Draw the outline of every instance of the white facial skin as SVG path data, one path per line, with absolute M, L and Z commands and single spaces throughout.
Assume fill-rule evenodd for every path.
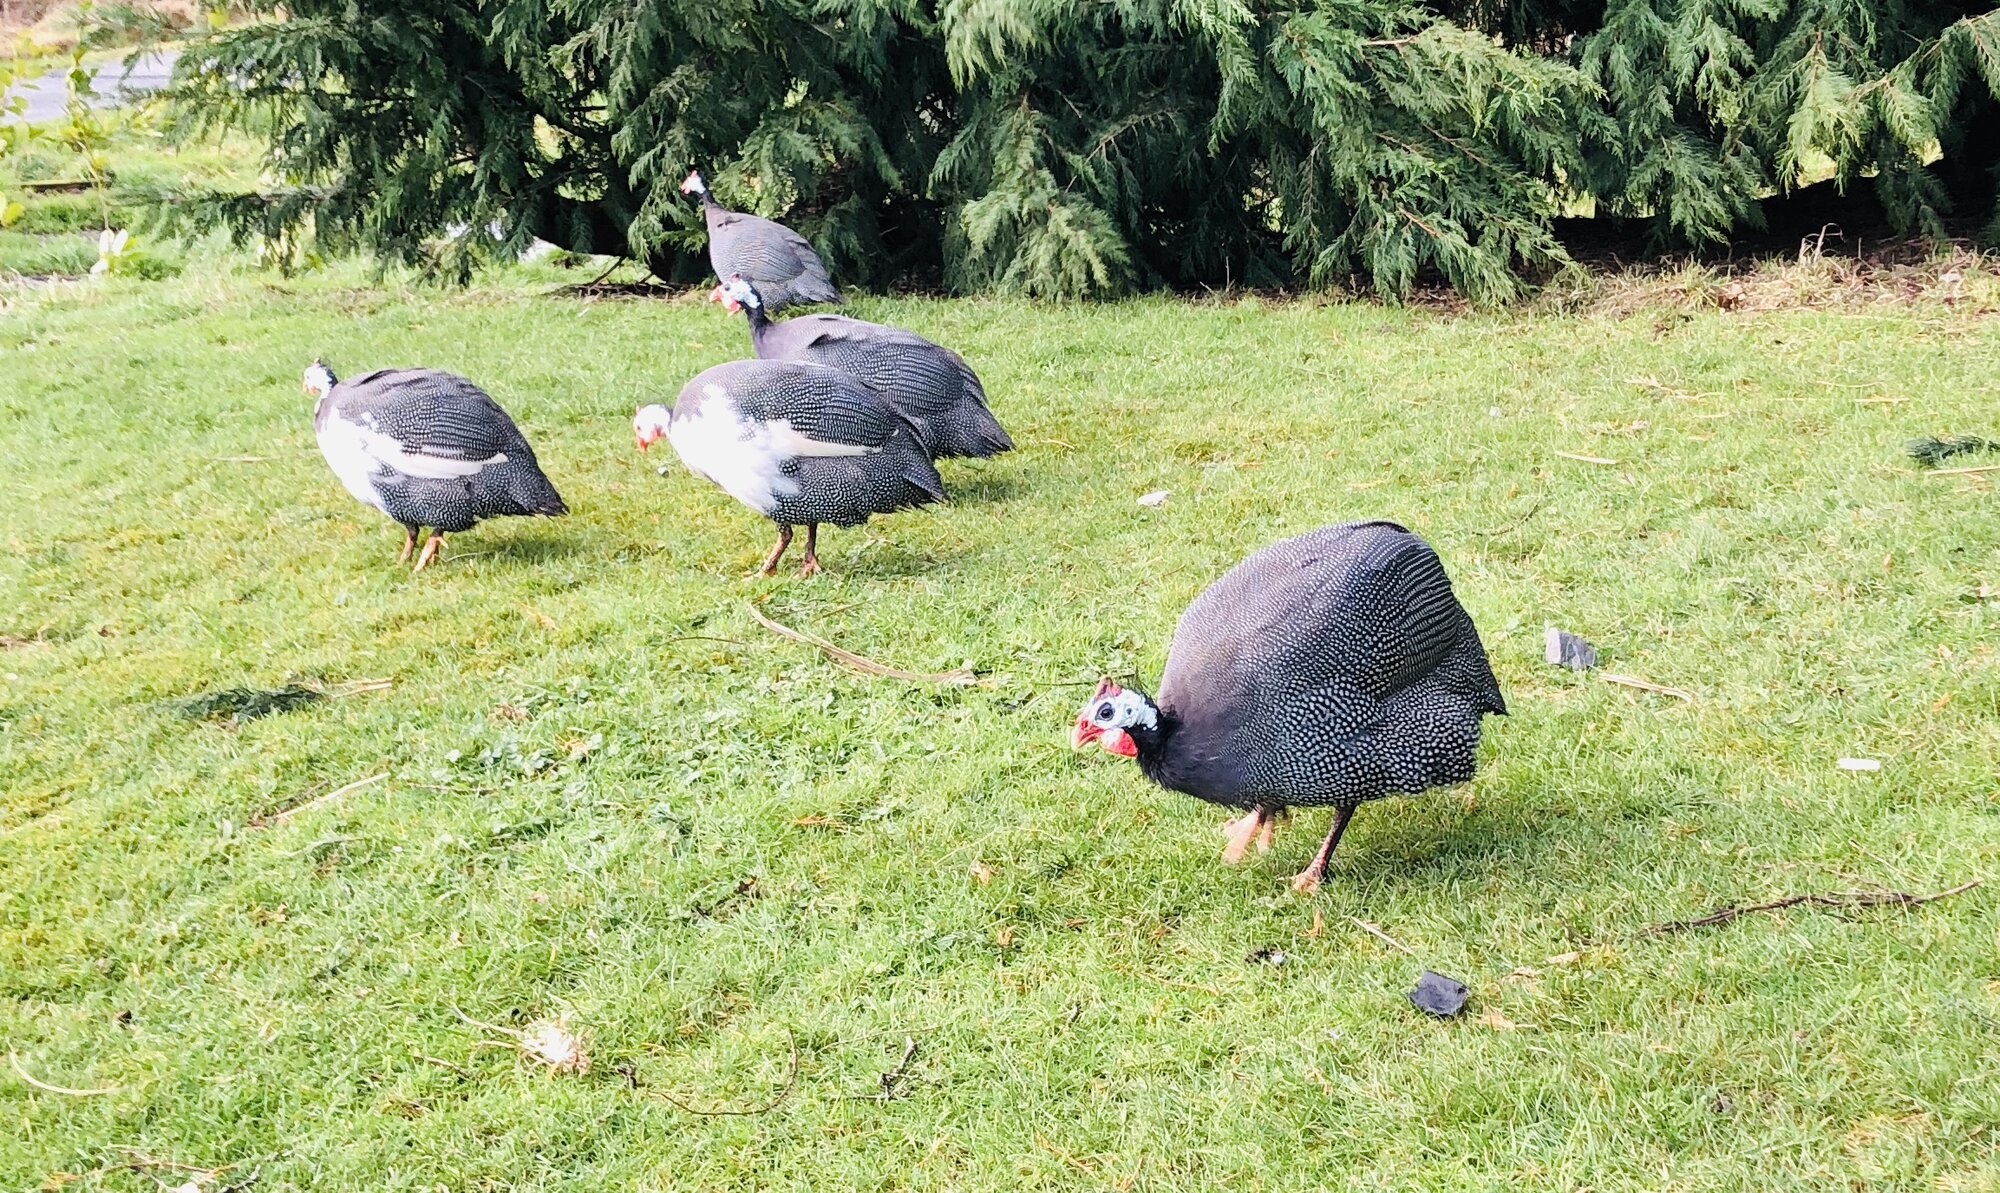
M 303 377 L 303 389 L 316 397 L 323 397 L 335 384 L 335 379 L 331 370 L 321 362 L 316 361 L 305 370 Z
M 729 310 L 733 312 L 743 307 L 758 308 L 761 303 L 750 284 L 739 275 L 732 275 L 717 288 Z
M 651 404 L 638 409 L 634 416 L 633 425 L 635 440 L 641 450 L 648 449 L 652 443 L 666 436 L 671 422 L 671 411 L 663 405 Z
M 699 170 L 690 172 L 682 183 L 680 188 L 683 193 L 702 195 L 707 194 L 707 188 Z
M 1157 723 L 1157 714 L 1140 693 L 1120 690 L 1098 696 L 1081 713 L 1092 724 L 1102 729 L 1130 729 L 1136 726 L 1155 727 Z

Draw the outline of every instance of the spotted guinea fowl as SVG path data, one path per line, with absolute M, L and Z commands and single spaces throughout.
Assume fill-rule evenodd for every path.
M 1013 449 L 1012 441 L 985 404 L 985 393 L 977 376 L 958 354 L 904 329 L 834 314 L 808 314 L 781 321 L 770 320 L 756 284 L 739 274 L 732 274 L 711 295 L 746 315 L 754 349 L 759 359 L 800 361 L 833 367 L 860 379 L 914 423 L 931 458 L 984 457 Z
M 447 534 L 466 530 L 487 517 L 517 515 L 559 516 L 568 513 L 565 503 L 539 466 L 534 452 L 508 414 L 489 396 L 464 377 L 431 369 L 384 369 L 341 382 L 324 363 L 314 362 L 304 373 L 304 390 L 317 396 L 313 423 L 322 454 L 349 493 L 404 525 L 407 537 L 399 561 L 409 561 L 421 527 L 432 528 L 413 569 L 420 571 L 437 557 Z
M 801 575 L 818 573 L 817 525 L 859 526 L 867 517 L 945 499 L 942 482 L 912 425 L 859 381 L 832 368 L 793 362 L 739 360 L 712 367 L 684 385 L 673 408 L 649 404 L 634 415 L 634 433 L 641 450 L 664 435 L 689 469 L 778 524 L 779 538 L 757 574 L 773 576 L 799 524 L 808 530 Z
M 1078 716 L 1072 740 L 1077 749 L 1096 739 L 1109 751 L 1135 758 L 1148 778 L 1165 787 L 1246 812 L 1223 826 L 1229 838 L 1224 860 L 1239 862 L 1253 840 L 1267 849 L 1278 812 L 1296 806 L 1333 805 L 1333 824 L 1311 864 L 1293 880 L 1296 890 L 1314 891 L 1356 806 L 1371 799 L 1466 781 L 1473 775 L 1482 715 L 1507 711 L 1475 627 L 1458 601 L 1437 555 L 1421 538 L 1390 522 L 1362 522 L 1325 528 L 1260 549 L 1199 595 L 1179 620 L 1157 698 L 1104 681 Z
M 775 221 L 726 209 L 711 194 L 700 171 L 694 169 L 681 184 L 682 192 L 700 196 L 709 236 L 709 256 L 718 280 L 739 274 L 756 284 L 770 310 L 777 311 L 790 306 L 843 302 L 816 251 L 802 235 Z

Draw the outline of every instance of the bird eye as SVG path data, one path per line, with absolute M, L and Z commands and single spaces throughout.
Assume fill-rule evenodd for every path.
M 1114 714 L 1114 707 L 1110 702 L 1105 702 L 1099 706 L 1096 712 L 1096 719 L 1101 722 L 1111 720 Z

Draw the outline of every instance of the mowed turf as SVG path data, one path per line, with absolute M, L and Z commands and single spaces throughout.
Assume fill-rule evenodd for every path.
M 942 468 L 954 502 L 822 536 L 823 577 L 745 582 L 772 530 L 659 449 L 633 450 L 630 412 L 748 347 L 742 321 L 703 304 L 549 298 L 520 277 L 461 294 L 376 285 L 359 269 L 296 282 L 190 271 L 180 279 L 9 291 L 0 338 L 0 1039 L 0 1188 L 151 1189 L 191 1178 L 135 1156 L 228 1170 L 199 1185 L 289 1189 L 1980 1189 L 2000 1183 L 2000 882 L 1924 906 L 1853 913 L 1802 907 L 1656 936 L 1645 926 L 1799 892 L 1888 888 L 1924 893 L 1995 875 L 2000 856 L 2000 474 L 1923 477 L 1901 455 L 1912 433 L 2000 430 L 2000 324 L 1966 300 L 1784 315 L 1454 316 L 1365 305 L 1144 301 L 1101 307 L 861 298 L 856 313 L 919 329 L 970 359 L 1020 450 Z M 1157 678 L 1179 610 L 1245 552 L 1310 527 L 1363 517 L 1396 519 L 1434 543 L 1484 637 L 1513 716 L 1490 719 L 1474 783 L 1362 809 L 1316 899 L 1287 888 L 1325 828 L 1324 812 L 1296 816 L 1271 854 L 1223 866 L 1218 810 L 1150 787 L 1127 761 L 1067 748 L 1076 708 L 1100 673 Z M 512 410 L 574 514 L 486 524 L 417 577 L 393 565 L 401 532 L 343 492 L 316 452 L 299 371 L 318 353 L 341 371 L 414 363 L 465 372 Z M 333 698 L 241 725 L 182 720 L 175 702 L 219 687 L 321 684 Z M 746 601 L 780 622 L 916 672 L 976 667 L 985 684 L 963 689 L 861 675 L 757 625 Z M 1686 691 L 1687 701 L 1542 664 L 1545 622 L 1593 639 L 1611 671 Z M 587 1045 L 588 1072 L 551 1072 L 500 1030 L 560 1017 Z M 1430 1020 L 1403 997 L 1426 966 L 1472 987 L 1463 1017 Z

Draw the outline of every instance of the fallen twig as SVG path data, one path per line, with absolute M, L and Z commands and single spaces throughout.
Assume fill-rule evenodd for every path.
M 1616 466 L 1622 462 L 1612 458 L 1559 451 L 1552 453 L 1559 457 L 1571 460 L 1605 466 Z
M 782 1086 L 768 1101 L 760 1105 L 748 1107 L 715 1107 L 707 1108 L 694 1106 L 658 1089 L 646 1088 L 642 1091 L 658 1097 L 686 1112 L 704 1116 L 753 1116 L 763 1114 L 773 1110 L 788 1098 L 795 1088 L 798 1071 L 799 1054 L 796 1035 L 788 1025 L 789 1055 L 787 1076 Z
M 298 814 L 358 789 L 388 778 L 390 772 L 382 772 L 349 783 L 326 793 L 268 815 L 260 814 L 251 818 L 248 823 L 253 827 L 260 827 L 269 824 L 281 823 Z
M 413 1057 L 418 1060 L 432 1065 L 447 1069 L 467 1079 L 471 1079 L 475 1076 L 471 1071 L 450 1061 L 419 1053 L 412 1053 Z
M 1397 940 L 1378 927 L 1365 920 L 1350 916 L 1352 922 L 1367 932 L 1407 955 L 1415 955 L 1414 951 Z
M 1034 1137 L 1036 1144 L 1064 1163 L 1080 1172 L 1091 1174 L 1095 1174 L 1095 1167 L 1076 1157 L 1058 1145 L 1038 1134 Z
M 848 1097 L 849 1101 L 874 1101 L 882 1102 L 898 1100 L 897 1085 L 906 1080 L 908 1069 L 918 1050 L 918 1044 L 914 1037 L 906 1035 L 904 1049 L 901 1058 L 894 1068 L 879 1075 L 880 1091 L 875 1094 Z
M 1632 676 L 1607 672 L 1600 675 L 1605 682 L 1670 696 L 1691 703 L 1696 701 L 1695 695 L 1685 690 L 1655 683 Z
M 888 666 L 871 660 L 816 637 L 790 628 L 769 618 L 747 601 L 745 605 L 755 620 L 771 631 L 794 641 L 813 646 L 853 669 L 867 674 L 909 681 L 963 686 L 981 683 L 978 676 L 969 669 L 961 668 L 939 673 L 921 673 Z
M 14 1073 L 22 1080 L 31 1086 L 49 1093 L 70 1096 L 96 1096 L 121 1092 L 122 1087 L 84 1088 L 75 1088 L 59 1086 L 44 1082 L 34 1077 L 23 1068 L 15 1052 L 11 1050 L 8 1053 L 8 1062 Z
M 1986 465 L 1926 470 L 1922 475 L 1933 477 L 1942 477 L 1946 476 L 1980 474 L 2000 471 L 2000 464 Z
M 1799 894 L 1764 903 L 1744 906 L 1725 906 L 1699 918 L 1653 924 L 1644 930 L 1643 935 L 1657 935 L 1726 923 L 1748 914 L 1777 910 L 1799 905 L 1807 905 L 1843 909 L 1855 909 L 1882 906 L 1912 906 L 1932 902 L 1959 895 L 1982 885 L 1984 879 L 1974 879 L 1949 889 L 1922 895 L 1899 891 L 1868 892 L 1854 891 Z
M 754 875 L 742 878 L 731 891 L 705 907 L 698 904 L 689 908 L 692 913 L 704 919 L 712 918 L 717 911 L 754 890 L 758 881 Z
M 1215 987 L 1167 978 L 1139 969 L 1135 969 L 1127 972 L 1168 987 L 1205 993 L 1217 997 L 1224 997 L 1223 992 Z
M 161 1159 L 151 1156 L 139 1148 L 127 1145 L 112 1145 L 114 1150 L 126 1153 L 130 1157 L 123 1166 L 135 1168 L 159 1168 L 198 1173 L 212 1178 L 236 1166 L 232 1164 L 219 1167 L 211 1167 L 170 1160 Z
M 1488 537 L 1495 537 L 1510 533 L 1525 524 L 1538 513 L 1548 503 L 1545 496 L 1536 501 L 1528 510 L 1513 521 L 1499 528 L 1491 530 L 1475 530 L 1473 533 Z

